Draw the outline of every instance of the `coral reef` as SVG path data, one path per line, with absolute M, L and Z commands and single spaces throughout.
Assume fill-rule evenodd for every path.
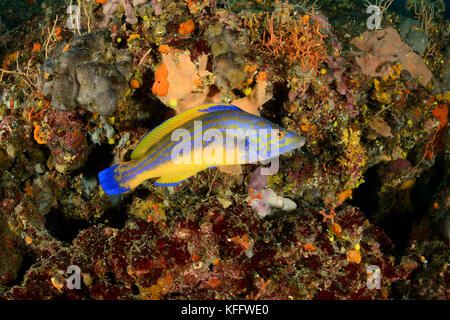
M 241 89 L 244 84 L 245 76 L 244 70 L 245 62 L 244 56 L 248 51 L 249 46 L 248 45 L 247 37 L 243 34 L 233 30 L 225 29 L 220 22 L 210 26 L 206 32 L 206 36 L 211 49 L 211 53 L 214 61 L 213 66 L 214 66 L 213 70 L 217 77 L 215 80 L 216 85 L 220 88 L 226 90 L 236 89 Z
M 315 19 L 315 24 L 312 24 L 314 13 L 304 15 L 298 19 L 290 16 L 286 19 L 286 15 L 281 10 L 291 9 L 287 7 L 277 11 L 267 18 L 267 26 L 269 33 L 266 40 L 263 40 L 263 45 L 269 50 L 270 54 L 278 57 L 281 55 L 286 57 L 288 63 L 300 62 L 303 73 L 308 73 L 312 72 L 315 75 L 319 66 L 326 59 L 326 48 L 323 40 L 326 36 L 321 33 L 320 28 L 321 28 L 320 19 Z
M 89 154 L 91 147 L 88 143 L 83 124 L 78 114 L 70 111 L 64 112 L 52 111 L 45 112 L 42 116 L 41 125 L 34 122 L 35 131 L 42 138 L 36 139 L 38 143 L 46 144 L 50 150 L 52 156 L 52 160 L 56 170 L 63 173 L 68 171 L 72 171 L 83 166 Z
M 124 0 L 92 1 L 80 0 L 79 28 L 69 28 L 65 3 L 46 1 L 23 8 L 18 1 L 0 5 L 0 299 L 332 299 L 450 299 L 449 246 L 450 228 L 448 174 L 449 153 L 448 114 L 450 99 L 450 30 L 440 1 L 407 1 L 407 8 L 393 1 L 376 1 L 382 8 L 382 30 L 366 31 L 367 12 L 363 1 L 351 0 L 288 1 Z M 279 156 L 277 173 L 262 175 L 268 164 L 255 163 L 208 169 L 175 186 L 155 186 L 150 179 L 129 192 L 109 197 L 98 182 L 99 171 L 132 158 L 132 150 L 150 130 L 190 107 L 215 102 L 232 103 L 250 113 L 258 115 L 306 138 L 304 147 Z M 68 266 L 77 266 L 81 272 L 81 289 L 70 289 L 66 284 Z M 379 278 L 379 287 L 372 288 L 368 281 Z
M 323 299 L 338 298 L 369 299 L 386 297 L 389 292 L 388 282 L 407 276 L 412 270 L 397 268 L 380 252 L 380 247 L 391 245 L 380 229 L 367 223 L 361 213 L 355 208 L 347 207 L 338 214 L 333 231 L 326 231 L 326 226 L 322 224 L 313 208 L 302 208 L 303 214 L 269 221 L 262 226 L 249 207 L 236 206 L 232 209 L 223 209 L 215 202 L 199 205 L 195 210 L 197 218 L 185 220 L 177 218 L 167 226 L 163 220 L 131 218 L 122 230 L 99 225 L 87 229 L 80 233 L 69 248 L 54 246 L 52 253 L 44 259 L 36 262 L 28 272 L 22 285 L 15 287 L 3 296 L 7 298 L 32 299 L 68 298 L 121 299 L 139 298 L 148 299 L 175 298 L 181 296 L 192 299 L 228 298 L 239 297 L 268 299 L 313 298 Z M 70 290 L 65 287 L 63 275 L 68 264 L 82 265 L 83 290 Z M 382 290 L 367 290 L 364 264 L 376 264 L 380 266 L 384 275 L 382 282 Z M 146 209 L 150 213 L 158 208 L 162 205 L 155 204 Z M 149 200 L 143 200 L 136 208 L 143 208 Z M 267 260 L 268 255 L 273 256 L 272 262 Z M 331 258 L 333 265 L 328 264 Z
M 7 225 L 6 219 L 0 216 L 0 257 L 1 261 L 0 266 L 0 295 L 5 289 L 7 284 L 12 282 L 16 280 L 19 276 L 20 268 L 23 262 L 23 254 L 21 246 L 20 247 L 21 239 L 16 235 L 10 231 Z

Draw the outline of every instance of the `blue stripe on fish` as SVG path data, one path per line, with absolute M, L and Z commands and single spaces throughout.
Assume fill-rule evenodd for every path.
M 197 111 L 204 112 L 223 111 L 243 111 L 243 110 L 233 105 L 214 105 L 216 106 L 212 106 L 205 109 L 200 109 Z
M 256 116 L 254 116 L 236 107 L 234 108 L 223 108 L 223 112 L 229 111 L 233 113 L 222 113 L 218 115 L 217 116 L 217 112 L 213 114 L 212 112 L 213 116 L 207 117 L 202 119 L 204 120 L 201 121 L 208 121 L 214 119 L 222 118 L 228 116 L 233 116 L 249 120 L 257 120 Z M 156 129 L 161 126 L 164 122 L 163 123 L 157 126 L 147 133 L 144 137 L 140 139 L 139 143 L 136 145 L 138 145 L 148 136 Z M 194 126 L 193 124 L 186 128 L 188 130 Z M 209 109 L 203 109 L 201 110 L 197 110 L 200 111 L 205 112 Z M 234 112 L 237 110 L 241 112 L 242 114 Z M 223 107 L 230 107 L 228 106 L 220 106 Z M 248 114 L 248 116 L 244 115 L 245 114 Z M 215 110 L 218 111 L 222 111 L 220 110 Z M 212 108 L 214 107 L 209 107 Z

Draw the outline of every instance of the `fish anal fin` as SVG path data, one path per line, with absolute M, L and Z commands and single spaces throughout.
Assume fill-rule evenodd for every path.
M 171 176 L 161 177 L 157 179 L 157 180 L 153 182 L 155 185 L 164 186 L 174 186 L 179 184 L 183 181 L 196 174 L 194 173 L 188 173 L 190 174 L 175 176 Z

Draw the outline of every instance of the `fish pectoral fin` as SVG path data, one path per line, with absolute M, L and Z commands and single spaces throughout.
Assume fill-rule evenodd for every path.
M 182 175 L 174 176 L 165 176 L 158 178 L 156 181 L 152 182 L 156 185 L 163 186 L 174 186 L 179 184 L 183 181 L 196 174 L 198 171 L 194 172 L 190 172 Z

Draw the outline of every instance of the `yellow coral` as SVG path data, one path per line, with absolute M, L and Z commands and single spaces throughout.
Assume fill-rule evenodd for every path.
M 367 163 L 367 156 L 364 148 L 360 142 L 360 138 L 361 132 L 358 130 L 354 130 L 351 128 L 344 128 L 342 131 L 342 138 L 341 142 L 344 146 L 344 152 L 343 156 L 338 159 L 339 164 L 348 172 L 348 180 L 345 185 L 344 188 L 348 190 L 354 189 L 357 186 L 362 174 L 362 169 Z
M 47 141 L 46 141 L 44 136 L 42 132 L 40 131 L 41 127 L 36 123 L 38 122 L 33 122 L 34 130 L 34 139 L 40 144 L 46 144 Z
M 399 63 L 391 67 L 393 71 L 389 74 L 389 77 L 393 80 L 397 79 L 401 76 L 400 75 L 402 69 L 402 65 Z
M 346 190 L 342 192 L 337 195 L 338 199 L 340 202 L 344 202 L 344 201 L 352 196 L 352 190 Z
M 144 300 L 158 300 L 162 299 L 164 295 L 168 293 L 169 289 L 173 282 L 173 279 L 170 271 L 166 271 L 160 278 L 158 278 L 157 282 L 149 287 L 142 287 L 137 283 L 138 288 L 140 292 L 141 298 Z M 133 271 L 130 275 L 135 278 Z
M 140 35 L 138 34 L 132 34 L 128 37 L 128 41 L 130 41 L 134 39 L 140 39 Z
M 391 98 L 391 94 L 382 90 L 380 81 L 378 79 L 374 79 L 375 97 L 376 100 L 382 103 L 386 104 L 390 104 L 392 100 Z
M 440 101 L 441 102 L 449 103 L 450 101 L 450 91 L 446 91 L 444 94 L 440 94 L 442 93 L 436 95 L 436 100 Z
M 139 201 L 136 205 L 131 211 L 131 215 L 132 214 L 140 218 L 145 219 L 149 222 L 157 223 L 160 222 L 164 225 L 165 215 L 165 211 L 162 204 L 156 202 L 152 200 L 145 200 L 143 201 Z
M 268 187 L 270 188 L 274 188 L 274 187 L 283 183 L 283 175 L 280 173 L 274 175 L 270 175 L 267 177 Z

